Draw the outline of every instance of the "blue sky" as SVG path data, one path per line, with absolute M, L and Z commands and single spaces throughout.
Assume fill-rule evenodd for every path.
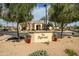
M 36 5 L 38 6 L 34 8 L 32 12 L 32 14 L 34 17 L 33 21 L 34 20 L 39 20 L 43 17 L 45 16 L 45 10 L 44 3 L 40 3 Z M 0 20 L 0 24 L 5 25 L 6 27 L 7 22 L 3 21 L 5 20 Z M 9 23 L 9 26 L 11 26 L 11 23 Z M 49 6 L 48 7 L 49 9 Z M 15 23 L 15 25 L 16 25 L 16 24 Z
M 7 22 L 2 19 L 0 19 L 0 25 L 2 25 L 7 26 Z M 14 21 L 13 25 L 11 24 L 13 23 L 8 23 L 8 27 L 9 26 L 13 26 L 14 25 L 15 28 L 16 24 Z
M 46 13 L 45 14 L 45 10 L 44 3 L 40 3 L 36 5 L 38 6 L 33 9 L 32 14 L 34 17 L 33 21 L 34 20 L 39 20 L 43 17 L 44 17 Z M 5 25 L 5 27 L 7 23 L 5 21 L 1 20 L 0 19 L 0 24 Z M 72 23 L 70 24 L 71 26 L 77 24 L 75 25 L 79 25 L 79 22 L 75 23 Z M 7 25 L 12 26 L 12 24 L 10 23 Z M 49 4 L 48 9 L 50 6 Z M 14 27 L 16 24 L 15 22 L 15 24 Z
M 43 17 L 44 17 L 46 13 L 45 12 L 45 8 L 43 3 L 39 3 L 38 5 L 37 3 L 37 7 L 33 9 L 32 14 L 34 15 L 34 19 L 32 20 L 39 20 Z M 48 8 L 50 7 L 49 5 Z
M 36 5 L 38 6 L 34 8 L 32 12 L 32 13 L 34 17 L 33 21 L 34 20 L 38 20 L 42 18 L 44 15 L 45 17 L 45 9 L 44 4 L 41 3 Z M 3 21 L 5 20 L 0 19 L 0 24 L 1 24 L 6 26 L 7 22 Z M 12 26 L 12 24 L 10 23 L 7 25 Z M 15 23 L 14 27 L 16 25 Z
M 45 17 L 45 8 L 44 7 L 38 8 L 40 7 L 38 7 L 34 8 L 34 10 L 32 12 L 33 16 L 34 14 L 34 19 L 32 20 L 38 20 L 42 18 L 44 15 Z

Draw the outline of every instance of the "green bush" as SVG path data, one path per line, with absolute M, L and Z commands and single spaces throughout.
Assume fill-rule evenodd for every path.
M 77 54 L 74 50 L 70 49 L 65 49 L 65 53 L 69 56 L 77 56 Z
M 49 45 L 49 42 L 45 42 L 43 43 Z
M 30 54 L 28 55 L 30 56 L 48 56 L 48 54 L 46 50 L 38 50 L 34 52 Z
M 74 26 L 74 29 L 79 29 L 79 26 Z

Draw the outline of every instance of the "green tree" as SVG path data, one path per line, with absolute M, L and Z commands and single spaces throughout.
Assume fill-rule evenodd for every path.
M 66 4 L 60 3 L 62 4 L 59 3 L 55 4 L 51 4 L 51 7 L 49 9 L 49 20 L 52 21 L 56 22 L 61 24 L 61 39 L 62 37 L 64 26 L 65 24 L 75 21 L 77 21 L 79 16 L 78 14 L 79 12 L 78 10 L 79 8 L 77 7 L 79 4 L 78 5 L 74 4 Z M 78 8 L 78 9 L 77 10 L 77 8 Z
M 9 14 L 7 16 L 9 17 L 5 17 L 8 18 L 8 21 L 14 21 L 17 22 L 17 37 L 18 37 L 18 39 L 20 39 L 20 36 L 19 36 L 19 24 L 23 22 L 26 22 L 27 20 L 31 20 L 32 19 L 32 16 L 30 17 L 29 14 L 31 15 L 31 11 L 34 8 L 35 4 L 22 4 L 22 3 L 18 3 L 18 4 L 17 3 L 14 3 L 14 4 L 11 3 L 9 6 Z M 29 6 L 31 6 L 30 9 Z M 9 20 L 9 19 L 11 19 Z M 29 19 L 30 18 L 30 19 Z
M 29 4 L 31 3 L 27 4 L 26 8 L 27 6 L 26 11 L 27 12 L 23 12 L 26 14 L 24 18 L 25 20 L 26 21 L 21 23 L 23 28 L 25 28 L 26 30 L 27 22 L 32 20 L 33 18 L 33 17 L 32 13 L 31 13 L 33 9 L 36 5 L 37 4 Z M 26 17 L 26 15 L 27 15 L 27 16 Z
M 0 17 L 1 19 L 1 14 L 2 8 L 2 4 L 0 4 Z
M 43 17 L 39 20 L 43 20 L 43 22 L 46 18 L 47 17 Z

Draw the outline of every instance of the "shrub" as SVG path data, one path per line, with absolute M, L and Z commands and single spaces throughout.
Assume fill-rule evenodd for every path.
M 65 49 L 65 53 L 69 56 L 77 56 L 77 54 L 74 50 L 70 49 Z
M 74 29 L 79 29 L 79 26 L 74 26 Z
M 34 52 L 30 54 L 28 55 L 30 56 L 48 56 L 48 54 L 46 50 L 39 50 Z
M 45 42 L 43 43 L 49 45 L 49 42 Z

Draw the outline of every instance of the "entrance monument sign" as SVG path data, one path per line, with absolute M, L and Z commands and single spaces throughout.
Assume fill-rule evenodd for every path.
M 52 40 L 53 33 L 49 31 L 35 31 L 37 32 L 33 32 L 32 36 L 31 34 L 32 38 L 32 42 L 51 42 Z

